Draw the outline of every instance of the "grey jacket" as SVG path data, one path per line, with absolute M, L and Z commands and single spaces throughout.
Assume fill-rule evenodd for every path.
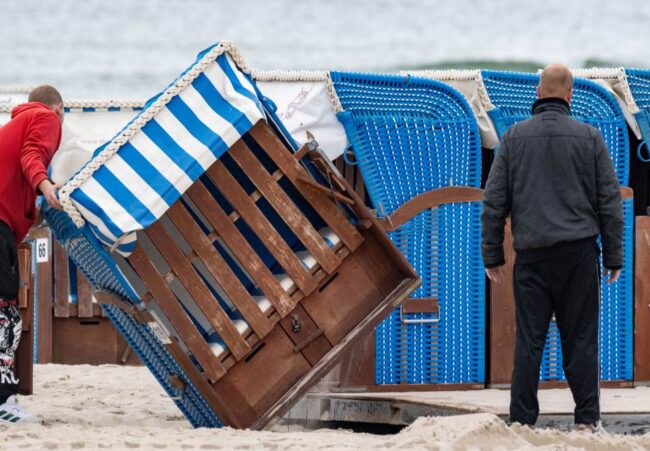
M 485 267 L 494 267 L 505 263 L 503 249 L 504 227 L 507 216 L 511 216 L 515 251 L 521 251 L 558 245 L 601 234 L 604 264 L 607 268 L 616 269 L 622 267 L 623 253 L 623 219 L 620 189 L 605 142 L 597 129 L 570 117 L 568 103 L 561 99 L 540 99 L 533 105 L 533 118 L 513 125 L 503 136 L 486 184 L 482 216 L 482 250 Z

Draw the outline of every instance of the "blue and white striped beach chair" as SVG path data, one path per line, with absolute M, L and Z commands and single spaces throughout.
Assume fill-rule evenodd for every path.
M 331 78 L 341 111 L 338 116 L 345 128 L 373 205 L 381 216 L 386 216 L 390 236 L 421 276 L 422 286 L 411 298 L 376 329 L 375 380 L 376 384 L 401 384 L 483 383 L 485 374 L 485 301 L 484 278 L 480 249 L 480 225 L 481 195 L 468 202 L 436 197 L 448 187 L 479 187 L 481 178 L 481 151 L 478 128 L 470 107 L 458 91 L 440 82 L 416 77 L 333 72 Z M 408 217 L 394 223 L 392 218 L 401 208 L 412 209 Z
M 359 336 L 368 332 L 418 285 L 417 276 L 349 186 L 320 154 L 306 146 L 295 154 L 282 140 L 282 126 L 262 101 L 234 45 L 225 41 L 199 54 L 196 62 L 162 93 L 150 100 L 140 113 L 60 190 L 65 212 L 44 208 L 44 214 L 58 240 L 96 289 L 95 296 L 112 321 L 194 426 L 262 428 L 285 411 L 329 370 Z
M 634 223 L 633 200 L 630 190 L 624 192 L 623 205 L 625 223 L 624 232 L 624 264 L 620 279 L 616 284 L 608 285 L 603 282 L 601 289 L 600 342 L 601 380 L 631 380 L 633 376 L 633 245 Z M 629 167 L 629 140 L 626 122 L 620 107 L 614 97 L 603 87 L 589 80 L 575 78 L 571 108 L 572 116 L 599 129 L 608 147 L 619 182 L 623 186 L 628 185 Z M 501 137 L 512 124 L 531 117 L 531 109 L 536 97 L 536 87 L 539 82 L 539 74 L 489 71 L 482 71 L 483 81 L 494 109 L 489 112 Z M 561 359 L 561 346 L 556 325 L 551 323 L 544 354 L 540 379 L 545 380 L 564 380 Z

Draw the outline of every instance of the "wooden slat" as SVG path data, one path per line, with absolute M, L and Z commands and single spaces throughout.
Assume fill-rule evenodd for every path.
M 251 349 L 237 330 L 231 320 L 199 276 L 190 263 L 164 229 L 159 221 L 148 227 L 145 232 L 189 293 L 222 340 L 238 361 L 245 356 Z
M 328 273 L 332 273 L 339 265 L 340 261 L 311 224 L 286 193 L 272 177 L 242 140 L 238 140 L 230 150 L 229 154 L 241 167 L 259 190 L 274 208 L 317 261 Z
M 273 305 L 277 312 L 284 318 L 293 308 L 295 304 L 247 241 L 231 221 L 223 210 L 216 202 L 204 185 L 200 183 L 195 183 L 187 190 L 187 195 L 199 209 L 201 213 L 216 231 L 225 243 L 237 257 L 239 262 Z
M 635 265 L 634 276 L 635 280 L 634 337 L 634 381 L 650 382 L 650 282 L 647 277 L 650 272 L 650 217 L 646 216 L 636 216 Z
M 58 241 L 54 240 L 53 246 L 54 260 L 55 282 L 54 316 L 59 317 L 66 318 L 70 316 L 69 311 L 70 304 L 69 295 L 69 271 L 68 256 L 64 248 L 60 245 Z
M 178 301 L 165 282 L 159 275 L 139 245 L 129 257 L 129 261 L 155 300 L 167 317 L 206 373 L 211 380 L 216 381 L 226 373 L 225 369 L 214 355 L 206 342 L 200 334 Z
M 335 232 L 349 249 L 354 250 L 362 243 L 363 238 L 336 204 L 323 193 L 299 182 L 299 178 L 306 175 L 305 169 L 298 163 L 264 122 L 258 122 L 248 133 L 264 148 L 268 155 L 274 162 L 287 176 L 296 188 L 314 208 L 331 229 Z
M 92 286 L 80 270 L 77 270 L 77 293 L 78 315 L 79 318 L 90 318 L 94 316 L 92 293 Z
M 232 175 L 220 161 L 216 161 L 207 171 L 208 175 L 233 207 L 240 215 L 282 267 L 302 292 L 306 295 L 310 294 L 317 287 L 309 272 L 305 269 L 302 263 L 273 226 Z
M 226 262 L 180 202 L 176 202 L 168 211 L 167 215 L 178 229 L 227 295 L 243 315 L 250 326 L 261 339 L 272 329 L 272 325 L 259 308 L 252 297 Z

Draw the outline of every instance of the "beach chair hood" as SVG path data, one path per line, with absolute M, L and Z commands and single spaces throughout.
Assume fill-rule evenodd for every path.
M 248 70 L 236 47 L 231 42 L 223 41 L 200 53 L 195 62 L 162 92 L 150 100 L 142 111 L 114 138 L 96 151 L 94 156 L 60 191 L 61 203 L 77 227 L 87 224 L 101 241 L 123 255 L 128 255 L 135 246 L 135 232 L 151 225 L 225 152 L 258 121 L 264 118 L 264 112 Z

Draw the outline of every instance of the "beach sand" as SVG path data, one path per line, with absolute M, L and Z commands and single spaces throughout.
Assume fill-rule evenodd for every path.
M 39 415 L 44 421 L 43 425 L 28 424 L 0 425 L 0 448 L 5 449 L 209 449 L 371 449 L 375 448 L 509 450 L 540 449 L 556 450 L 573 449 L 605 450 L 650 449 L 650 433 L 643 436 L 599 436 L 583 433 L 568 433 L 551 430 L 533 430 L 519 426 L 508 427 L 494 415 L 486 413 L 447 417 L 423 417 L 396 435 L 371 435 L 342 430 L 322 430 L 306 432 L 255 432 L 230 429 L 193 429 L 145 367 L 69 365 L 35 365 L 34 396 L 20 397 L 20 401 L 31 413 Z

